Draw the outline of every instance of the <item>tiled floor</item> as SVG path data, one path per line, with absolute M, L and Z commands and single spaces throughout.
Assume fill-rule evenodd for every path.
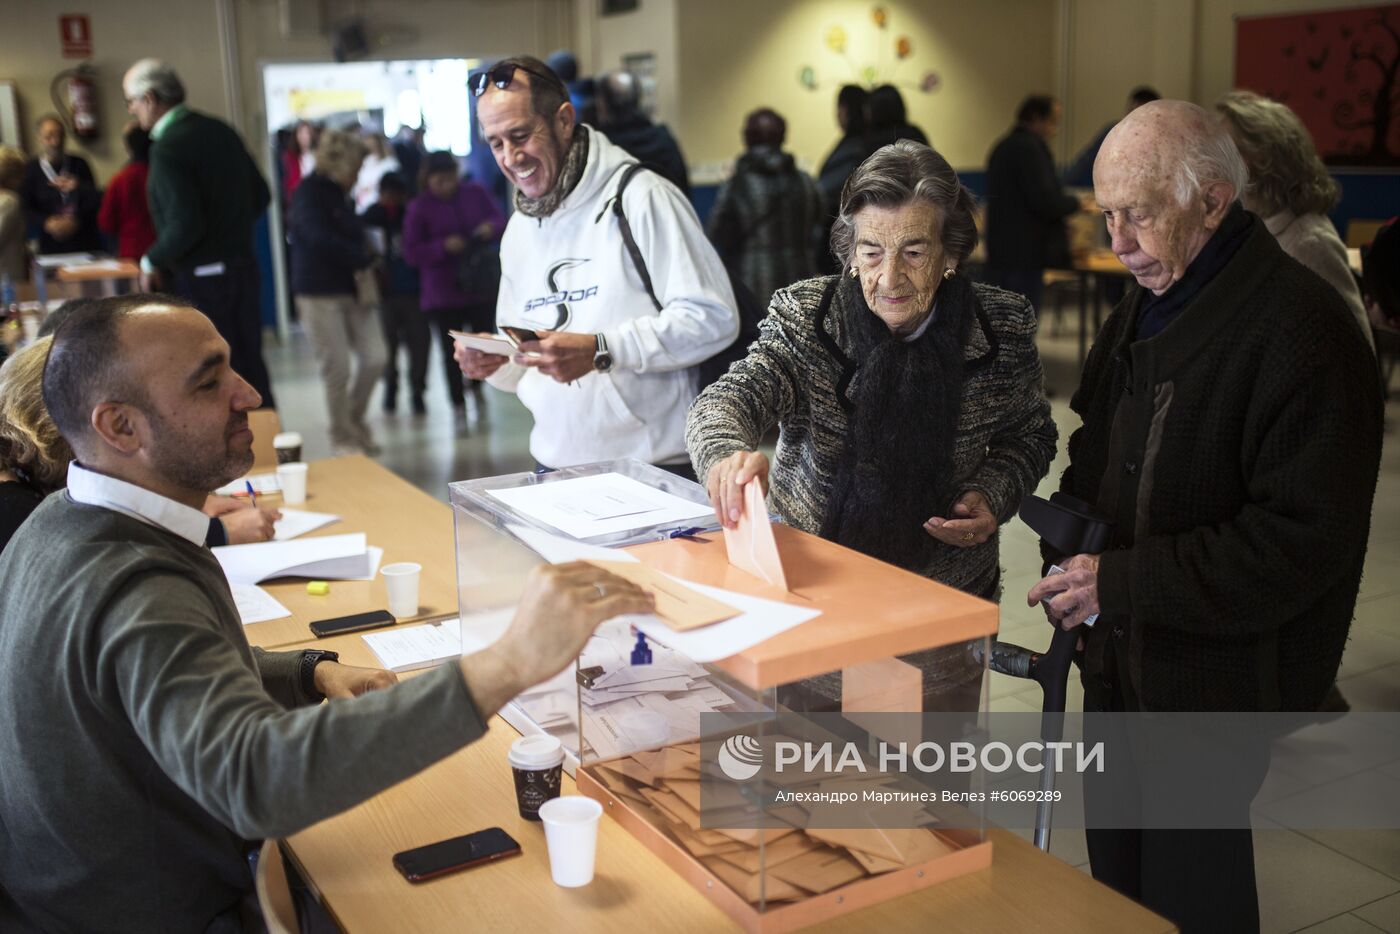
M 1378 930 L 1400 934 L 1400 830 L 1295 832 L 1261 819 L 1254 835 L 1263 929 L 1267 932 L 1309 931 L 1318 934 L 1373 934 Z M 514 397 L 489 390 L 469 401 L 466 416 L 451 414 L 436 358 L 431 365 L 427 416 L 381 413 L 377 391 L 369 422 L 384 450 L 380 462 L 426 491 L 446 501 L 448 481 L 522 471 L 534 466 L 526 447 L 530 418 Z M 1342 692 L 1356 710 L 1400 710 L 1400 438 L 1400 384 L 1388 409 L 1388 430 L 1373 514 L 1369 551 L 1353 629 L 1339 676 Z M 288 345 L 267 348 L 282 424 L 303 433 L 307 458 L 329 456 L 324 405 L 314 364 L 304 340 L 296 338 Z M 1023 596 L 1036 580 L 1040 559 L 1033 535 L 1018 521 L 1003 530 L 1002 564 L 1007 569 L 1000 638 L 1039 649 L 1048 644 L 1049 632 L 1038 610 L 1026 608 Z M 1077 421 L 1066 404 L 1077 380 L 1077 344 L 1068 326 L 1062 336 L 1043 335 L 1040 343 L 1061 436 L 1060 454 L 1039 492 L 1051 491 L 1065 465 L 1064 442 Z M 1038 711 L 1040 700 L 1036 685 L 992 674 L 990 689 L 992 710 Z M 1052 852 L 1070 864 L 1088 870 L 1083 831 L 1064 829 L 1052 835 Z M 1081 709 L 1082 697 L 1075 679 L 1071 679 L 1070 709 Z M 1392 764 L 1384 774 L 1400 780 L 1400 765 Z

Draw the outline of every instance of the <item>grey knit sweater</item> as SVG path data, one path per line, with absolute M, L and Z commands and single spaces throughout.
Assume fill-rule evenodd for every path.
M 742 359 L 701 394 L 688 414 L 686 443 L 701 482 L 715 463 L 736 451 L 757 449 L 766 431 L 777 423 L 781 435 L 770 477 L 770 507 L 790 525 L 816 535 L 820 531 L 833 478 L 846 443 L 849 417 L 836 396 L 844 366 L 819 337 L 817 317 L 829 277 L 802 281 L 775 293 L 759 339 Z M 1057 433 L 1043 389 L 1041 367 L 1034 339 L 1037 318 L 1024 296 L 978 284 L 973 288 L 986 316 L 974 321 L 964 354 L 966 373 L 953 460 L 956 489 L 981 491 L 1002 525 L 1012 518 L 1023 496 L 1033 491 L 1054 457 Z M 998 578 L 998 536 L 967 550 L 947 545 L 936 550 L 923 575 L 971 593 L 987 593 Z M 847 357 L 852 343 L 841 327 L 843 290 L 838 288 L 821 328 Z M 928 516 L 939 515 L 947 506 L 930 502 Z M 858 360 L 851 385 L 860 378 Z
M 387 690 L 311 708 L 296 679 L 296 653 L 262 653 L 249 647 L 222 572 L 211 553 L 171 533 L 105 508 L 81 504 L 60 493 L 48 497 L 13 538 L 0 560 L 0 841 L 0 931 L 240 931 L 239 904 L 253 889 L 243 840 L 286 836 L 393 785 L 478 737 L 484 728 L 456 666 L 450 665 Z

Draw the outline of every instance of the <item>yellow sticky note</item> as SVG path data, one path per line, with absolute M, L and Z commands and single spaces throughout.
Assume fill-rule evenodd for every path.
M 330 587 L 328 582 L 324 581 L 310 581 L 307 585 L 307 592 L 309 595 L 320 596 L 328 595 Z

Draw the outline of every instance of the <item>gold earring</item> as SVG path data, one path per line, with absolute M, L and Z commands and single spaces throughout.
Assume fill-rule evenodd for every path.
M 849 274 L 852 279 L 858 278 L 858 271 L 857 267 L 853 266 L 852 267 Z
M 951 267 L 946 267 L 942 277 L 945 281 L 950 280 L 955 276 L 955 268 L 950 266 Z

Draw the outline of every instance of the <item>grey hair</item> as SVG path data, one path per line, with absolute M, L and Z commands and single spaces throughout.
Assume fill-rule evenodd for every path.
M 1238 199 L 1243 193 L 1248 182 L 1248 168 L 1233 139 L 1222 127 L 1211 127 L 1208 131 L 1196 137 L 1187 139 L 1177 167 L 1175 182 L 1175 193 L 1178 203 L 1183 207 L 1199 196 L 1205 185 L 1223 181 L 1233 187 L 1233 199 Z
M 974 219 L 974 199 L 945 158 L 930 147 L 910 140 L 900 140 L 877 150 L 852 173 L 843 188 L 839 212 L 831 232 L 831 250 L 836 259 L 844 265 L 850 262 L 856 248 L 854 215 L 867 206 L 897 207 L 915 200 L 924 200 L 936 208 L 940 226 L 938 236 L 946 257 L 959 267 L 977 246 L 978 234 Z
M 1215 106 L 1246 162 L 1250 173 L 1249 192 L 1254 209 L 1267 216 L 1286 209 L 1299 216 L 1330 211 L 1340 198 L 1340 188 L 1318 155 L 1310 134 L 1296 113 L 1286 105 L 1247 91 L 1235 90 L 1221 97 Z
M 148 92 L 161 104 L 172 106 L 185 102 L 186 96 L 185 88 L 177 73 L 169 64 L 154 58 L 148 58 L 137 61 L 128 71 L 128 83 L 124 90 L 129 97 L 137 98 Z

